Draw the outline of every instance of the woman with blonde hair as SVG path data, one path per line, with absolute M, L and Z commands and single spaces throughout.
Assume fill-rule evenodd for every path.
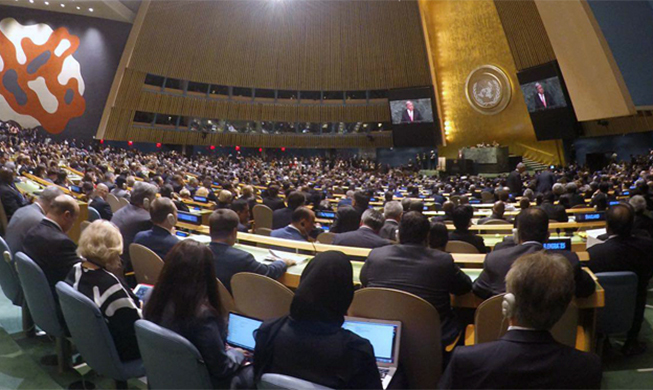
M 120 257 L 123 250 L 123 241 L 120 232 L 116 226 L 110 222 L 101 219 L 93 222 L 82 232 L 79 242 L 77 253 L 83 261 L 74 265 L 66 278 L 65 282 L 90 299 L 98 306 L 105 319 L 116 346 L 119 356 L 123 362 L 140 358 L 134 327 L 134 322 L 141 318 L 140 303 L 138 299 L 119 276 L 122 266 Z

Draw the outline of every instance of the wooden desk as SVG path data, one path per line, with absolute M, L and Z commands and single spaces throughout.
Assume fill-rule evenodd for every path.
M 563 223 L 559 222 L 549 223 L 549 230 L 554 230 L 558 229 L 562 230 L 567 229 L 588 229 L 601 228 L 606 226 L 606 221 L 592 221 L 590 222 L 565 222 Z M 501 225 L 472 225 L 469 230 L 480 231 L 511 232 L 514 227 L 512 224 L 505 224 Z

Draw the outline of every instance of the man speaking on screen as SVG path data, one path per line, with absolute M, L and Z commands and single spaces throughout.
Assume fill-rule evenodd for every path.
M 414 109 L 414 106 L 412 101 L 407 101 L 406 104 L 406 109 L 403 111 L 402 116 L 401 123 L 406 123 L 421 122 L 423 119 L 420 112 L 418 110 Z
M 543 86 L 539 83 L 536 83 L 535 85 L 537 92 L 534 98 L 535 104 L 535 108 L 539 110 L 540 109 L 544 109 L 555 106 L 555 102 L 550 93 L 544 90 Z

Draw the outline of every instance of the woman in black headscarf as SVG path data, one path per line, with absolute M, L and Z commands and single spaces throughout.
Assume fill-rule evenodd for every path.
M 254 358 L 254 369 L 257 382 L 264 373 L 276 373 L 295 377 L 336 389 L 381 389 L 381 383 L 372 347 L 368 340 L 362 338 L 342 328 L 344 317 L 353 298 L 354 291 L 352 266 L 347 257 L 341 252 L 329 251 L 317 255 L 307 266 L 301 276 L 300 283 L 292 302 L 289 316 L 266 322 L 260 328 L 255 335 L 256 343 Z

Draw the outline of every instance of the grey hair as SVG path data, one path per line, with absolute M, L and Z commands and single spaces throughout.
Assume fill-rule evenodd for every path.
M 577 187 L 576 183 L 572 182 L 570 182 L 566 184 L 565 188 L 568 193 L 573 193 L 577 192 Z
M 63 191 L 58 187 L 53 185 L 45 188 L 41 193 L 39 197 L 39 199 L 45 203 L 45 204 L 50 205 L 54 200 L 54 199 L 63 194 Z
M 534 192 L 532 189 L 528 188 L 524 191 L 523 196 L 525 197 L 532 201 L 534 200 L 535 196 Z
M 555 195 L 559 195 L 564 194 L 565 190 L 563 185 L 560 183 L 555 183 L 552 187 L 552 191 Z
M 403 208 L 402 204 L 398 201 L 388 201 L 384 206 L 384 212 L 383 214 L 386 219 L 389 218 L 399 218 L 403 212 Z
M 352 190 L 348 190 L 346 193 L 346 198 L 353 199 L 355 193 L 356 192 Z
M 146 198 L 150 200 L 151 203 L 155 199 L 158 191 L 157 187 L 155 185 L 148 183 L 139 181 L 135 183 L 131 192 L 131 204 L 138 206 L 142 206 Z
M 373 209 L 368 209 L 363 212 L 361 219 L 364 225 L 369 227 L 375 231 L 379 231 L 383 226 L 385 222 L 385 218 L 380 211 Z
M 629 201 L 630 205 L 634 208 L 635 213 L 640 213 L 646 210 L 647 206 L 647 205 L 646 201 L 644 197 L 640 195 L 634 195 Z

